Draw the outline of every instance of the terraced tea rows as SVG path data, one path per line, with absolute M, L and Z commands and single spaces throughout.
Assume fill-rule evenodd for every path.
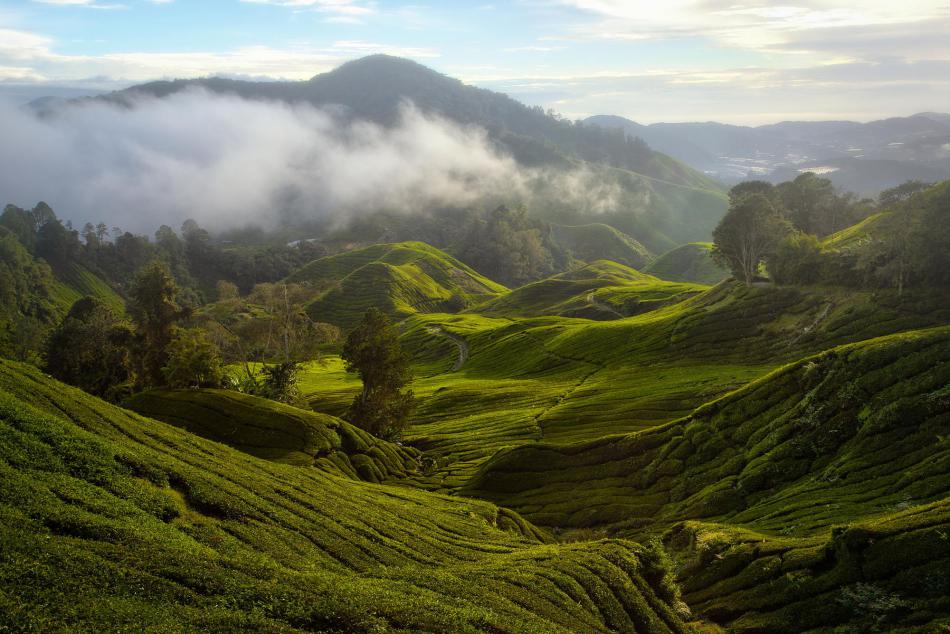
M 463 492 L 501 503 L 543 525 L 564 526 L 614 525 L 618 530 L 641 531 L 646 527 L 660 528 L 681 520 L 708 518 L 763 530 L 807 535 L 838 522 L 860 519 L 897 505 L 926 503 L 945 496 L 950 487 L 950 446 L 945 441 L 950 425 L 950 326 L 888 337 L 834 349 L 783 368 L 723 398 L 700 407 L 688 417 L 651 430 L 568 445 L 536 443 L 501 452 L 485 464 Z
M 413 387 L 420 400 L 406 440 L 433 456 L 438 466 L 435 481 L 450 490 L 474 474 L 474 468 L 501 448 L 540 441 L 570 443 L 646 429 L 685 416 L 695 408 L 764 375 L 784 363 L 838 344 L 950 321 L 950 298 L 922 296 L 902 302 L 887 294 L 784 288 L 749 288 L 725 282 L 693 298 L 631 318 L 604 322 L 553 317 L 527 318 L 491 318 L 473 313 L 416 315 L 402 323 L 404 343 L 415 353 L 417 377 Z M 344 374 L 338 361 L 331 358 L 327 367 L 312 366 L 304 387 L 313 408 L 339 416 L 358 389 L 357 380 Z M 464 366 L 452 372 L 458 349 L 433 329 L 438 329 L 464 341 L 470 354 Z
M 364 483 L 312 469 L 264 461 L 165 424 L 127 412 L 48 379 L 26 366 L 1 362 L 0 379 L 0 621 L 2 627 L 48 631 L 78 627 L 100 631 L 135 629 L 227 631 L 474 631 L 515 632 L 614 631 L 685 632 L 667 574 L 655 552 L 624 540 L 549 547 L 547 536 L 512 513 L 486 503 Z
M 223 443 L 257 457 L 295 465 L 316 466 L 330 472 L 374 482 L 415 474 L 418 470 L 418 451 L 380 440 L 348 422 L 323 414 L 307 411 L 265 399 L 231 391 L 207 390 L 153 390 L 136 394 L 123 405 L 141 414 L 180 427 L 205 438 Z

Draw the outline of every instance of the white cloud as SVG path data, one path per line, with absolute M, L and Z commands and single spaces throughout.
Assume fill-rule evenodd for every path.
M 102 3 L 95 0 L 33 0 L 33 2 L 43 4 L 70 7 L 79 7 L 91 9 L 107 10 L 122 9 L 128 8 L 125 4 L 111 3 Z
M 634 0 L 560 0 L 559 4 L 580 10 L 598 19 L 569 29 L 566 35 L 570 37 L 640 40 L 686 37 L 705 37 L 727 47 L 772 52 L 812 52 L 822 49 L 822 40 L 858 39 L 865 30 L 890 30 L 912 25 L 923 25 L 927 28 L 940 28 L 945 35 L 950 16 L 950 7 L 942 0 L 908 0 L 904 3 L 885 0 L 789 0 L 789 4 L 778 5 L 760 0 L 738 3 L 731 0 L 668 0 L 661 2 Z

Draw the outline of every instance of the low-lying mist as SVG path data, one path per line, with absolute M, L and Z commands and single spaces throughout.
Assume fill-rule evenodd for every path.
M 581 169 L 570 172 L 524 169 L 494 144 L 481 128 L 462 126 L 405 105 L 398 125 L 388 129 L 369 122 L 350 122 L 329 111 L 302 105 L 248 100 L 193 90 L 161 99 L 143 98 L 129 107 L 98 100 L 79 101 L 42 118 L 8 104 L 0 105 L 0 202 L 29 206 L 40 200 L 48 202 L 62 217 L 76 222 L 99 221 L 137 231 L 150 231 L 162 223 L 175 226 L 188 217 L 215 229 L 247 224 L 272 225 L 282 216 L 343 221 L 358 214 L 376 211 L 423 212 L 445 206 L 526 202 L 543 190 L 543 196 L 577 201 L 579 207 L 600 212 L 614 205 L 617 189 Z

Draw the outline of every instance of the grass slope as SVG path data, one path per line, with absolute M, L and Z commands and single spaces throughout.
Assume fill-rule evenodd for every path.
M 664 280 L 713 285 L 730 276 L 728 270 L 720 267 L 713 261 L 710 255 L 712 244 L 703 242 L 695 242 L 679 246 L 662 254 L 645 266 L 643 271 Z
M 512 513 L 485 503 L 355 481 L 318 470 L 265 461 L 111 405 L 56 382 L 28 367 L 3 361 L 0 370 L 0 628 L 42 631 L 260 631 L 607 632 L 611 631 L 686 632 L 658 556 L 623 539 L 561 546 L 544 544 L 544 535 Z
M 507 291 L 504 287 L 482 276 L 464 264 L 435 248 L 419 241 L 378 245 L 317 260 L 305 266 L 287 278 L 287 282 L 311 284 L 322 293 L 308 306 L 308 311 L 314 319 L 347 328 L 352 327 L 369 307 L 376 307 L 399 319 L 418 312 L 452 312 Z
M 469 310 L 478 314 L 496 317 L 524 317 L 557 316 L 605 320 L 616 319 L 638 314 L 681 301 L 704 290 L 701 286 L 665 282 L 610 260 L 597 260 L 576 270 L 560 274 L 516 289 L 496 299 L 489 301 Z
M 642 268 L 651 257 L 650 252 L 636 240 L 611 226 L 600 223 L 593 223 L 579 226 L 550 225 L 550 240 L 565 249 L 570 250 L 574 258 L 587 262 L 593 262 L 599 260 L 610 260 L 637 269 Z
M 85 296 L 94 296 L 101 300 L 117 314 L 122 315 L 126 309 L 124 301 L 113 288 L 87 268 L 77 263 L 70 263 L 62 267 L 54 268 L 55 282 L 52 299 L 57 307 L 65 314 L 71 307 L 74 302 Z
M 894 505 L 927 503 L 947 494 L 950 484 L 950 326 L 895 335 L 833 349 L 782 368 L 736 392 L 701 407 L 687 417 L 652 430 L 564 446 L 542 442 L 501 453 L 488 462 L 464 491 L 508 505 L 543 525 L 570 526 L 609 524 L 636 530 L 688 519 L 708 518 L 773 531 L 807 535 L 838 522 L 854 520 Z
M 223 443 L 260 458 L 299 465 L 313 465 L 331 472 L 374 482 L 405 476 L 418 470 L 418 452 L 377 438 L 348 422 L 323 414 L 307 411 L 262 398 L 225 390 L 155 390 L 135 394 L 124 405 L 141 414 L 182 428 L 203 437 Z
M 416 358 L 414 390 L 420 401 L 406 439 L 436 459 L 435 487 L 451 490 L 463 485 L 491 455 L 503 448 L 540 442 L 567 444 L 651 428 L 685 416 L 696 408 L 769 373 L 784 364 L 837 345 L 950 322 L 950 297 L 924 292 L 900 299 L 890 293 L 866 293 L 823 288 L 746 287 L 729 281 L 679 303 L 630 318 L 601 321 L 548 317 L 526 318 L 492 317 L 470 313 L 417 315 L 404 322 L 403 340 Z M 313 409 L 339 415 L 359 388 L 358 379 L 345 374 L 337 359 L 331 358 L 326 369 L 314 365 L 305 375 L 304 390 Z M 466 342 L 468 360 L 453 372 L 458 353 L 455 345 L 443 332 Z

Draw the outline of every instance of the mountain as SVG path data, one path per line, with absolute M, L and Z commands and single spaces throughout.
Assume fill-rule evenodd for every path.
M 803 170 L 831 165 L 833 169 L 824 174 L 843 189 L 853 185 L 856 192 L 873 195 L 889 187 L 898 176 L 875 181 L 875 176 L 888 170 L 897 171 L 903 180 L 913 179 L 933 182 L 950 177 L 950 114 L 922 113 L 908 117 L 898 117 L 863 123 L 844 121 L 788 122 L 752 127 L 729 125 L 714 122 L 696 123 L 659 123 L 646 126 L 617 116 L 593 116 L 584 121 L 589 124 L 621 129 L 642 139 L 651 146 L 726 183 L 772 175 L 775 179 Z M 846 169 L 835 164 L 848 165 Z
M 632 235 L 657 252 L 683 242 L 707 238 L 727 206 L 721 187 L 701 173 L 627 135 L 549 116 L 539 107 L 528 107 L 502 94 L 470 86 L 411 61 L 383 55 L 374 55 L 344 64 L 334 70 L 300 82 L 258 82 L 216 78 L 151 82 L 107 95 L 101 98 L 129 106 L 143 96 L 162 98 L 192 88 L 202 88 L 212 93 L 236 95 L 245 98 L 301 103 L 332 109 L 344 120 L 365 119 L 390 127 L 399 121 L 401 109 L 408 100 L 424 113 L 434 114 L 463 125 L 484 127 L 493 143 L 525 167 L 547 168 L 558 181 L 565 170 L 592 174 L 594 188 L 617 191 L 610 209 L 601 209 L 603 220 Z M 537 186 L 542 199 L 534 213 L 569 224 L 581 224 L 584 212 L 557 198 L 543 197 L 548 188 L 543 182 Z

